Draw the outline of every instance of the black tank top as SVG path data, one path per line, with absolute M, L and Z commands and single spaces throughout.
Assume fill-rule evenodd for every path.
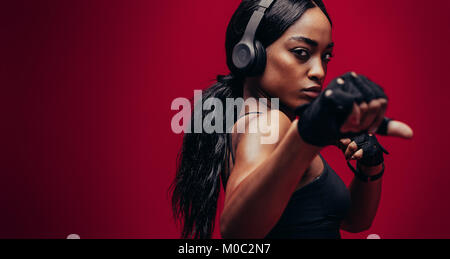
M 341 179 L 319 153 L 324 165 L 324 169 L 320 176 L 305 186 L 295 191 L 291 197 L 280 219 L 274 227 L 265 238 L 268 239 L 304 239 L 308 238 L 335 239 L 340 239 L 340 227 L 342 220 L 346 217 L 351 205 L 350 193 L 346 186 Z M 230 149 L 233 162 L 235 161 L 232 149 Z

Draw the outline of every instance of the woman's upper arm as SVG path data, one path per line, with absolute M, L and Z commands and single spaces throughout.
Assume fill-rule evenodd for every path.
M 231 197 L 236 187 L 258 167 L 275 149 L 293 122 L 283 113 L 277 110 L 272 110 L 267 113 L 262 115 L 252 116 L 247 120 L 241 120 L 236 123 L 245 123 L 245 133 L 240 133 L 239 141 L 236 146 L 236 156 L 234 165 L 227 184 L 226 197 Z M 268 127 L 265 132 L 256 131 L 256 133 L 249 133 L 249 129 L 253 127 L 258 127 L 258 120 L 272 115 L 278 115 L 279 118 L 272 123 L 267 123 Z M 271 134 L 277 136 L 275 140 L 268 143 L 264 143 L 263 138 L 267 138 Z M 272 118 L 276 118 L 277 116 L 273 116 Z

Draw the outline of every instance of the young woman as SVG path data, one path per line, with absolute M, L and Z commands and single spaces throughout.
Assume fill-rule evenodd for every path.
M 210 238 L 213 231 L 221 181 L 225 189 L 225 207 L 220 217 L 220 230 L 223 238 L 340 238 L 340 229 L 352 232 L 363 231 L 370 227 L 377 211 L 379 201 L 384 168 L 383 155 L 385 151 L 377 141 L 373 133 L 377 132 L 411 139 L 412 131 L 406 124 L 384 118 L 388 99 L 382 89 L 364 76 L 352 72 L 334 80 L 326 89 L 323 85 L 328 63 L 333 56 L 332 23 L 321 0 L 243 0 L 233 15 L 227 29 L 226 40 L 227 64 L 231 72 L 228 76 L 218 76 L 218 82 L 203 92 L 203 100 L 212 97 L 217 98 L 225 104 L 227 98 L 279 98 L 279 109 L 272 109 L 269 99 L 267 112 L 259 111 L 260 103 L 247 106 L 240 110 L 232 133 L 186 133 L 179 156 L 177 174 L 172 185 L 172 203 L 174 215 L 183 222 L 182 238 Z M 347 160 L 354 159 L 358 161 L 354 179 L 348 189 L 320 154 L 321 149 L 329 145 L 336 145 L 342 149 Z M 251 29 L 252 17 L 263 14 L 253 39 L 259 59 L 250 67 L 240 68 L 238 53 L 235 47 Z M 267 119 L 269 131 L 278 132 L 276 143 L 266 144 L 261 140 L 268 132 L 249 132 L 249 128 L 257 125 L 260 119 Z M 244 132 L 235 131 L 241 126 L 245 128 Z M 224 120 L 231 114 L 225 111 Z M 202 111 L 204 116 L 212 111 Z M 273 114 L 277 120 L 269 120 Z M 246 58 L 245 53 L 241 53 L 241 58 Z

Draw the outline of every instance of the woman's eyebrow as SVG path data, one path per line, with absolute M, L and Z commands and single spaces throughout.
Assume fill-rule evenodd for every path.
M 317 41 L 310 39 L 306 37 L 300 36 L 293 36 L 289 39 L 303 42 L 314 47 L 317 47 L 319 45 Z M 326 49 L 334 47 L 334 42 L 332 42 L 327 45 Z

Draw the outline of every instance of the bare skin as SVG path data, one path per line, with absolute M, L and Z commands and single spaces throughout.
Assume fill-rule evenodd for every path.
M 309 183 L 323 171 L 324 165 L 318 154 L 322 148 L 306 144 L 297 132 L 297 121 L 293 112 L 296 107 L 315 100 L 303 90 L 312 86 L 320 86 L 319 91 L 323 89 L 323 84 L 327 70 L 327 64 L 332 54 L 333 48 L 331 26 L 325 15 L 317 7 L 309 10 L 276 41 L 266 49 L 267 55 L 267 65 L 263 76 L 246 79 L 244 86 L 244 98 L 278 97 L 281 105 L 280 110 L 269 110 L 266 114 L 245 116 L 236 122 L 235 127 L 242 122 L 247 129 L 257 122 L 257 118 L 277 113 L 279 117 L 279 121 L 272 121 L 269 126 L 270 130 L 279 132 L 278 142 L 271 144 L 261 144 L 261 138 L 266 135 L 262 133 L 232 133 L 233 152 L 237 158 L 233 167 L 230 162 L 231 173 L 227 184 L 224 209 L 220 218 L 222 238 L 264 238 L 280 218 L 293 192 Z M 342 229 L 352 232 L 359 232 L 369 227 L 377 211 L 381 189 L 381 180 L 370 183 L 364 183 L 355 178 L 350 187 L 352 206 L 350 216 L 343 222 Z M 354 109 L 342 127 L 341 132 L 370 130 L 374 131 L 380 124 L 386 110 L 387 100 L 377 99 L 368 104 L 354 105 Z M 405 123 L 397 122 L 389 125 L 388 134 L 406 138 L 412 137 L 412 131 Z M 339 145 L 347 157 L 362 158 L 362 152 L 355 149 L 353 143 L 346 139 L 342 139 Z M 368 174 L 375 174 L 380 171 L 381 167 L 359 168 Z M 257 107 L 252 106 L 241 112 L 257 111 Z M 306 38 L 314 41 L 304 40 Z

